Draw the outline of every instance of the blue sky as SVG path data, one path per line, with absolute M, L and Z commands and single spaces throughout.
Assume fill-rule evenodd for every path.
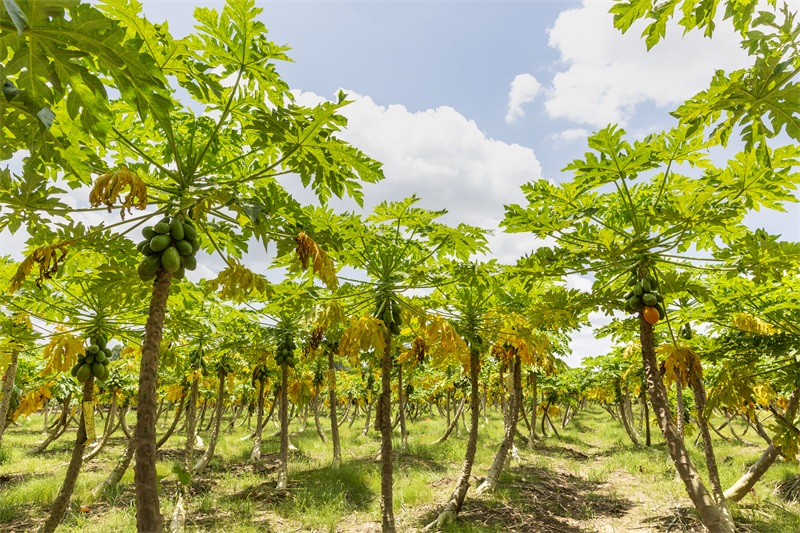
M 331 99 L 341 87 L 355 100 L 345 111 L 351 124 L 343 137 L 383 163 L 388 179 L 366 190 L 367 205 L 416 193 L 426 208 L 449 210 L 448 223 L 465 222 L 495 229 L 503 215 L 503 204 L 523 202 L 519 185 L 543 177 L 557 181 L 568 178 L 559 170 L 586 151 L 586 136 L 611 122 L 620 124 L 635 137 L 657 132 L 674 124 L 668 111 L 706 86 L 715 69 L 732 70 L 748 63 L 727 23 L 721 22 L 712 40 L 695 33 L 683 37 L 676 27 L 670 28 L 667 39 L 648 54 L 636 26 L 624 37 L 614 29 L 608 12 L 611 0 L 579 1 L 458 2 L 454 1 L 369 2 L 311 1 L 257 2 L 273 42 L 290 46 L 293 63 L 281 64 L 278 70 L 303 102 Z M 192 30 L 192 12 L 197 5 L 222 9 L 223 2 L 144 1 L 146 15 L 154 22 L 168 21 L 171 32 L 180 36 Z M 753 224 L 784 235 L 786 239 L 800 240 L 800 207 L 792 205 L 787 214 L 766 213 L 752 218 Z M 538 244 L 525 235 L 498 235 L 491 240 L 494 255 L 509 263 Z M 607 349 L 586 330 L 575 337 L 573 363 Z M 22 246 L 3 237 L 0 253 L 17 252 Z M 214 276 L 213 262 L 199 267 L 196 275 Z M 302 200 L 311 200 L 311 195 L 287 185 Z M 586 288 L 589 281 L 574 277 L 569 283 Z M 592 317 L 597 325 L 607 320 L 599 315 Z M 800 0 L 791 0 L 790 4 L 800 8 Z M 86 222 L 98 223 L 88 214 Z

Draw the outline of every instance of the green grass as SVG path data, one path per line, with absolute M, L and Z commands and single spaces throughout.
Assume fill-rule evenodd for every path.
M 691 506 L 682 484 L 676 478 L 658 429 L 653 427 L 653 447 L 634 447 L 620 425 L 601 409 L 592 406 L 561 431 L 561 438 L 540 439 L 532 450 L 518 439 L 520 457 L 501 477 L 498 491 L 478 498 L 470 491 L 459 522 L 444 531 L 477 532 L 498 531 L 521 519 L 532 531 L 551 523 L 590 531 L 608 523 L 618 530 L 672 520 L 676 508 Z M 375 457 L 380 441 L 374 430 L 362 437 L 363 419 L 350 426 L 341 425 L 343 463 L 339 469 L 331 468 L 331 443 L 319 440 L 310 417 L 305 433 L 298 433 L 299 422 L 293 421 L 291 441 L 298 450 L 290 455 L 289 491 L 275 491 L 275 466 L 279 444 L 272 421 L 264 428 L 263 460 L 257 469 L 248 463 L 252 443 L 241 439 L 250 432 L 244 426 L 220 435 L 216 456 L 205 473 L 198 477 L 186 502 L 188 531 L 223 531 L 227 533 L 266 531 L 346 531 L 380 521 L 380 466 Z M 8 429 L 0 456 L 0 530 L 32 530 L 42 523 L 60 486 L 75 436 L 71 430 L 38 457 L 28 453 L 41 438 L 41 417 L 33 416 Z M 399 450 L 399 435 L 394 444 L 394 510 L 400 531 L 413 531 L 431 520 L 452 491 L 461 469 L 467 434 L 457 437 L 455 432 L 441 445 L 432 444 L 444 431 L 444 419 L 436 418 L 409 423 L 410 434 L 407 449 Z M 100 501 L 90 503 L 90 513 L 78 512 L 77 505 L 90 502 L 91 490 L 105 477 L 122 451 L 126 440 L 118 435 L 82 472 L 73 495 L 74 507 L 57 531 L 62 532 L 135 532 L 135 512 L 131 469 L 117 488 Z M 756 488 L 757 498 L 750 496 L 733 508 L 736 519 L 754 531 L 795 533 L 800 530 L 800 505 L 780 501 L 772 492 L 779 479 L 796 472 L 796 464 L 776 463 Z M 761 452 L 761 448 L 716 440 L 716 450 L 724 486 L 731 484 Z M 162 512 L 168 520 L 173 510 L 178 487 L 171 469 L 184 445 L 182 437 L 172 436 L 157 467 L 162 480 Z M 473 476 L 484 477 L 502 436 L 501 416 L 490 410 L 488 426 L 482 424 Z M 702 448 L 693 446 L 694 435 L 685 438 L 692 458 L 705 476 Z M 208 432 L 200 433 L 208 443 Z

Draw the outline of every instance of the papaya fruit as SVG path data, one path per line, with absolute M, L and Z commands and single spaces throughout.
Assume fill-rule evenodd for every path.
M 638 295 L 634 295 L 628 300 L 627 304 L 629 309 L 633 311 L 638 309 L 642 304 L 642 300 L 641 299 Z
M 100 350 L 100 346 L 96 344 L 92 344 L 88 347 L 87 352 L 89 354 L 97 354 Z
M 70 372 L 73 377 L 76 377 L 77 375 L 78 370 L 79 370 L 83 363 L 80 361 L 78 361 L 72 368 Z
M 387 326 L 392 323 L 392 315 L 391 310 L 389 305 L 386 305 L 383 311 L 382 318 L 384 322 Z
M 175 245 L 178 250 L 179 254 L 183 256 L 190 255 L 193 253 L 192 245 L 189 241 L 185 240 L 179 240 Z
M 103 380 L 103 381 L 107 380 L 110 374 L 110 371 L 109 371 L 107 366 L 103 366 L 103 374 L 99 379 Z
M 161 255 L 152 255 L 145 258 L 137 267 L 137 271 L 141 279 L 145 280 L 146 279 L 151 278 L 156 275 L 161 265 Z
M 399 308 L 399 306 L 395 305 L 394 307 L 393 305 L 391 316 L 392 314 L 392 321 L 398 325 L 398 326 L 402 326 L 403 321 L 401 312 Z
M 191 241 L 192 247 L 192 254 L 195 254 L 200 248 L 200 244 L 198 240 L 194 240 L 196 241 Z
M 161 252 L 165 250 L 172 243 L 172 239 L 170 235 L 158 235 L 152 239 L 149 244 L 151 249 L 156 252 Z
M 395 335 L 399 335 L 401 331 L 401 329 L 397 323 L 392 322 L 389 328 L 392 334 Z
M 185 278 L 185 269 L 182 265 L 173 274 L 173 278 L 179 280 L 181 280 Z
M 627 281 L 627 286 L 632 287 L 636 284 L 637 278 L 635 275 L 632 275 Z
M 177 241 L 183 240 L 185 237 L 184 224 L 183 226 L 182 222 L 176 217 L 171 220 L 170 226 L 170 233 L 171 237 Z
M 187 220 L 183 227 L 184 233 L 184 239 L 191 241 L 195 241 L 197 238 L 197 232 L 193 225 Z
M 101 348 L 101 349 L 109 359 L 111 358 L 113 353 L 111 349 L 106 346 L 106 347 Z
M 108 342 L 107 338 L 103 335 L 98 335 L 95 339 L 95 343 L 98 347 L 101 350 L 105 351 L 107 348 L 107 342 Z
M 651 293 L 647 293 L 642 296 L 642 299 L 643 303 L 647 306 L 654 306 L 658 303 L 655 295 Z
M 180 259 L 181 257 L 177 249 L 173 246 L 170 246 L 162 252 L 160 259 L 161 266 L 167 271 L 173 273 L 181 266 Z
M 178 257 L 179 265 L 182 258 L 182 263 L 186 270 L 193 271 L 197 268 L 197 262 L 196 258 L 192 255 L 182 256 L 179 255 L 176 248 L 172 247 L 170 249 L 174 250 Z
M 96 362 L 92 364 L 91 369 L 93 376 L 98 379 L 102 377 L 105 371 L 105 368 L 103 364 L 99 362 Z
M 162 221 L 155 225 L 154 228 L 155 233 L 161 235 L 165 235 L 170 233 L 170 223 Z
M 96 358 L 94 355 L 87 355 L 86 360 L 85 358 L 85 363 L 90 365 L 94 363 Z
M 658 312 L 661 319 L 664 319 L 666 315 L 665 311 L 661 303 L 657 303 L 654 307 Z
M 92 373 L 92 366 L 88 364 L 82 364 L 76 373 L 76 377 L 80 383 L 84 383 L 91 377 Z
M 644 293 L 649 293 L 651 290 L 651 285 L 650 281 L 646 278 L 642 280 L 642 289 Z
M 151 249 L 149 242 L 147 244 L 143 246 L 142 250 L 140 250 L 143 255 L 148 256 L 152 256 L 159 253 Z
M 146 239 L 137 244 L 137 249 L 140 253 L 144 253 L 144 247 L 149 245 L 150 239 Z
M 103 363 L 108 360 L 108 358 L 104 352 L 99 352 L 95 357 L 95 361 L 101 363 Z
M 156 233 L 153 226 L 147 226 L 143 228 L 142 233 L 143 237 L 148 241 L 153 238 L 156 234 Z
M 645 306 L 642 312 L 645 319 L 649 324 L 653 324 L 657 323 L 660 319 L 660 315 L 656 308 L 651 306 Z
M 637 282 L 634 286 L 633 290 L 635 295 L 640 296 L 643 294 L 644 290 L 643 291 L 643 286 L 641 282 Z

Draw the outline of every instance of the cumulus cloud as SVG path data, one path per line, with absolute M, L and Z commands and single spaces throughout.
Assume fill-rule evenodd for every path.
M 551 117 L 568 119 L 600 128 L 610 123 L 625 124 L 633 115 L 638 105 L 649 101 L 660 107 L 674 106 L 706 87 L 716 69 L 729 71 L 747 65 L 747 56 L 739 46 L 740 39 L 728 24 L 719 24 L 711 41 L 697 31 L 684 35 L 675 23 L 669 24 L 666 39 L 647 52 L 644 40 L 640 36 L 643 26 L 635 25 L 624 35 L 613 27 L 612 16 L 608 13 L 609 3 L 584 0 L 582 7 L 561 12 L 550 31 L 549 45 L 558 51 L 563 69 L 554 76 L 545 104 L 546 110 Z
M 534 100 L 540 91 L 541 85 L 535 77 L 526 73 L 517 75 L 512 82 L 508 97 L 508 110 L 504 120 L 510 124 L 525 116 L 525 112 L 523 105 Z
M 529 148 L 489 138 L 475 123 L 448 106 L 412 112 L 402 105 L 378 105 L 368 96 L 349 93 L 350 104 L 341 110 L 348 119 L 348 126 L 340 136 L 382 163 L 386 179 L 378 184 L 365 187 L 365 205 L 367 209 L 384 200 L 397 200 L 416 194 L 421 198 L 420 206 L 430 209 L 446 209 L 450 213 L 441 219 L 448 224 L 467 223 L 494 230 L 504 215 L 504 204 L 525 202 L 519 187 L 525 183 L 542 177 L 541 166 L 534 152 Z M 512 261 L 535 247 L 534 239 L 520 236 L 508 238 L 498 230 L 491 240 L 493 252 L 499 251 L 504 260 Z M 296 98 L 302 103 L 318 101 L 319 96 L 312 93 L 301 93 Z
M 586 140 L 590 134 L 589 130 L 581 128 L 572 128 L 551 134 L 547 137 L 559 144 L 568 144 L 580 140 Z

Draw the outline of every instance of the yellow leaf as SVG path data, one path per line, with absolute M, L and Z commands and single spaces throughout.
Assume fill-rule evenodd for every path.
M 338 280 L 333 262 L 324 250 L 312 239 L 308 235 L 301 231 L 295 239 L 297 244 L 296 253 L 304 271 L 307 267 L 310 259 L 313 266 L 313 274 L 317 276 L 328 288 L 333 289 L 338 288 Z
M 110 213 L 114 204 L 118 202 L 124 188 L 129 186 L 130 192 L 121 203 L 120 215 L 124 220 L 126 212 L 131 213 L 132 208 L 135 207 L 140 210 L 145 209 L 148 203 L 147 189 L 143 181 L 124 166 L 119 171 L 103 174 L 96 179 L 89 198 L 91 207 L 105 205 Z
M 76 364 L 78 355 L 84 353 L 84 339 L 76 336 L 66 330 L 63 326 L 56 327 L 56 333 L 51 337 L 49 342 L 45 347 L 43 351 L 43 358 L 48 362 L 40 375 L 44 376 L 52 372 L 67 372 Z
M 764 335 L 773 335 L 775 332 L 775 328 L 771 325 L 754 316 L 742 312 L 733 319 L 733 323 L 735 327 L 743 331 Z
M 8 288 L 9 294 L 12 294 L 21 287 L 23 282 L 31 272 L 34 266 L 38 264 L 39 274 L 35 282 L 38 287 L 41 287 L 41 283 L 46 279 L 50 279 L 54 273 L 56 273 L 60 264 L 66 255 L 66 249 L 71 245 L 73 241 L 67 240 L 52 245 L 39 247 L 32 252 L 22 261 L 15 274 L 10 281 Z
M 360 353 L 372 350 L 381 355 L 386 346 L 385 331 L 385 326 L 382 320 L 369 316 L 363 316 L 350 320 L 350 326 L 343 333 L 339 344 L 340 354 L 350 357 L 352 360 L 357 361 Z
M 208 286 L 210 290 L 217 292 L 225 299 L 231 299 L 237 301 L 243 301 L 249 297 L 253 292 L 263 295 L 268 295 L 272 290 L 271 286 L 267 280 L 262 276 L 250 270 L 232 258 L 229 258 L 228 263 L 229 266 L 221 271 L 216 278 L 210 281 Z

